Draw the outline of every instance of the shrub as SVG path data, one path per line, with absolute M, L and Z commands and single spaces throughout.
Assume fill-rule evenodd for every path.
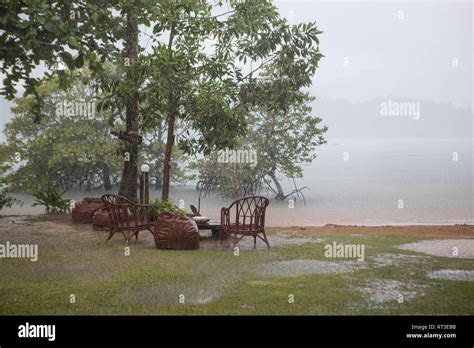
M 35 199 L 35 203 L 31 206 L 45 206 L 46 213 L 49 214 L 67 213 L 70 212 L 72 200 L 68 199 L 65 199 L 62 197 L 64 193 L 60 193 L 54 186 L 50 186 L 45 190 L 37 190 L 32 194 Z
M 183 217 L 187 217 L 187 212 L 181 209 L 172 202 L 168 200 L 164 200 L 157 199 L 150 201 L 150 204 L 157 215 L 163 213 L 172 212 L 170 213 L 175 213 Z

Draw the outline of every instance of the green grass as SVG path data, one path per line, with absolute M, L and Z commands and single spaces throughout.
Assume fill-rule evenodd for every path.
M 271 262 L 307 259 L 329 261 L 324 256 L 324 243 L 297 245 L 279 248 L 241 251 L 237 257 L 230 250 L 202 249 L 195 251 L 165 251 L 154 248 L 151 234 L 141 233 L 139 242 L 130 244 L 131 256 L 125 256 L 123 240 L 117 235 L 111 242 L 105 243 L 106 232 L 94 231 L 88 226 L 76 226 L 65 221 L 35 221 L 28 225 L 0 225 L 0 243 L 38 243 L 39 257 L 37 262 L 21 259 L 0 259 L 0 314 L 7 315 L 109 314 L 154 315 L 227 315 L 341 315 L 402 314 L 449 314 L 474 315 L 474 282 L 435 280 L 427 277 L 427 272 L 444 268 L 474 270 L 474 260 L 434 257 L 398 249 L 397 245 L 423 239 L 415 235 L 374 235 L 318 234 L 317 238 L 325 238 L 327 242 L 354 243 L 364 244 L 367 267 L 345 273 L 321 274 L 282 277 L 261 275 L 258 271 Z M 382 303 L 373 302 L 370 292 L 361 290 L 383 281 L 400 282 L 400 291 L 418 291 L 418 295 L 401 303 L 394 298 Z M 425 256 L 391 266 L 375 267 L 370 257 L 383 253 Z M 76 296 L 76 304 L 69 303 L 71 293 Z M 181 293 L 186 297 L 184 305 L 178 302 Z M 290 293 L 294 296 L 294 304 L 288 301 Z M 269 239 L 273 233 L 270 228 Z

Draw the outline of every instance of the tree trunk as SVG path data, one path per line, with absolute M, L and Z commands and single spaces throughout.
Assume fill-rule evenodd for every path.
M 107 190 L 107 191 L 112 189 L 112 184 L 110 178 L 110 169 L 108 165 L 107 164 L 103 164 L 102 172 L 103 178 L 104 189 Z
M 171 159 L 172 149 L 174 142 L 175 137 L 174 134 L 175 116 L 175 112 L 173 111 L 169 113 L 167 120 L 168 121 L 167 139 L 165 151 L 165 155 L 163 165 L 163 171 L 162 194 L 162 200 L 169 200 L 170 179 Z
M 139 104 L 138 91 L 135 91 L 129 95 L 126 105 L 126 128 L 127 138 L 123 140 L 125 144 L 124 163 L 122 174 L 122 179 L 120 184 L 119 195 L 123 196 L 129 199 L 136 201 L 137 191 L 139 143 L 138 124 L 139 110 L 138 106 Z M 138 56 L 138 20 L 134 4 L 131 1 L 127 11 L 126 56 L 130 64 L 134 63 Z
M 163 177 L 162 168 L 160 161 L 162 158 L 162 151 L 158 150 L 155 157 L 159 158 L 155 161 L 154 168 L 153 172 L 155 173 L 154 178 L 155 176 L 155 189 L 159 191 L 162 187 L 162 181 Z M 161 142 L 162 137 L 160 136 L 159 138 Z
M 166 143 L 164 160 L 163 165 L 163 179 L 162 200 L 169 200 L 170 178 L 171 160 L 172 148 L 175 140 L 174 131 L 175 122 L 176 114 L 176 97 L 174 93 L 173 87 L 173 83 L 171 79 L 169 79 L 169 84 L 170 92 L 168 100 L 169 106 L 169 110 L 167 118 L 167 139 Z M 172 52 L 172 48 L 174 37 L 176 33 L 174 24 L 172 24 L 170 31 L 170 35 L 169 40 L 168 47 L 170 62 L 173 56 Z
M 269 174 L 275 185 L 277 190 L 277 194 L 275 198 L 275 199 L 279 200 L 283 200 L 284 198 L 284 193 L 281 185 L 276 175 L 276 168 L 277 167 L 273 166 L 270 171 Z

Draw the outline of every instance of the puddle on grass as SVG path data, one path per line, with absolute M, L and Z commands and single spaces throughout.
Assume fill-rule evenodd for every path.
M 169 284 L 161 286 L 152 286 L 129 291 L 121 297 L 130 302 L 136 302 L 153 305 L 154 304 L 175 304 L 177 305 L 184 302 L 184 304 L 206 304 L 216 301 L 226 293 L 232 284 L 217 284 L 213 282 L 212 284 L 195 285 L 193 286 L 189 285 Z
M 474 281 L 474 271 L 472 270 L 459 270 L 445 269 L 441 269 L 443 270 L 439 270 L 432 272 L 428 273 L 428 277 L 435 279 L 449 280 L 458 281 Z
M 457 258 L 463 258 L 474 259 L 474 239 L 452 239 L 450 240 L 425 240 L 417 242 L 405 244 L 399 246 L 400 249 L 409 250 L 423 253 L 434 256 Z
M 380 308 L 382 303 L 383 304 L 390 301 L 399 302 L 401 298 L 403 302 L 409 301 L 413 299 L 424 295 L 424 292 L 427 287 L 413 283 L 403 283 L 397 280 L 385 279 L 376 279 L 371 282 L 355 289 L 362 292 L 368 297 L 370 303 L 368 308 Z
M 283 277 L 316 274 L 345 273 L 354 271 L 365 267 L 365 263 L 354 261 L 325 261 L 305 259 L 297 259 L 297 260 L 274 262 L 263 266 L 259 273 L 265 276 L 274 276 Z
M 430 257 L 426 256 L 410 255 L 402 254 L 386 253 L 382 253 L 374 256 L 369 259 L 374 262 L 374 266 L 376 267 L 393 266 L 397 266 L 403 263 L 409 263 L 413 262 L 417 263 L 426 261 Z
M 317 244 L 322 243 L 326 240 L 315 236 L 303 236 L 295 233 L 281 232 L 274 233 L 267 233 L 267 238 L 271 248 L 277 248 L 295 245 L 312 244 Z M 229 249 L 231 246 L 230 240 L 224 240 L 222 247 L 219 240 L 213 240 L 209 235 L 203 234 L 206 232 L 200 232 L 201 236 L 200 244 L 200 248 L 210 250 L 218 250 Z M 240 250 L 254 250 L 254 241 L 252 237 L 244 237 L 237 245 Z M 267 245 L 261 239 L 257 238 L 256 250 L 268 250 Z

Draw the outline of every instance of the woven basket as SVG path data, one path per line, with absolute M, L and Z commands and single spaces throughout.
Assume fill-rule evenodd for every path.
M 154 231 L 156 247 L 159 249 L 192 250 L 199 249 L 199 235 L 198 228 L 195 222 L 189 218 L 185 218 L 173 213 L 162 213 L 157 216 Z

